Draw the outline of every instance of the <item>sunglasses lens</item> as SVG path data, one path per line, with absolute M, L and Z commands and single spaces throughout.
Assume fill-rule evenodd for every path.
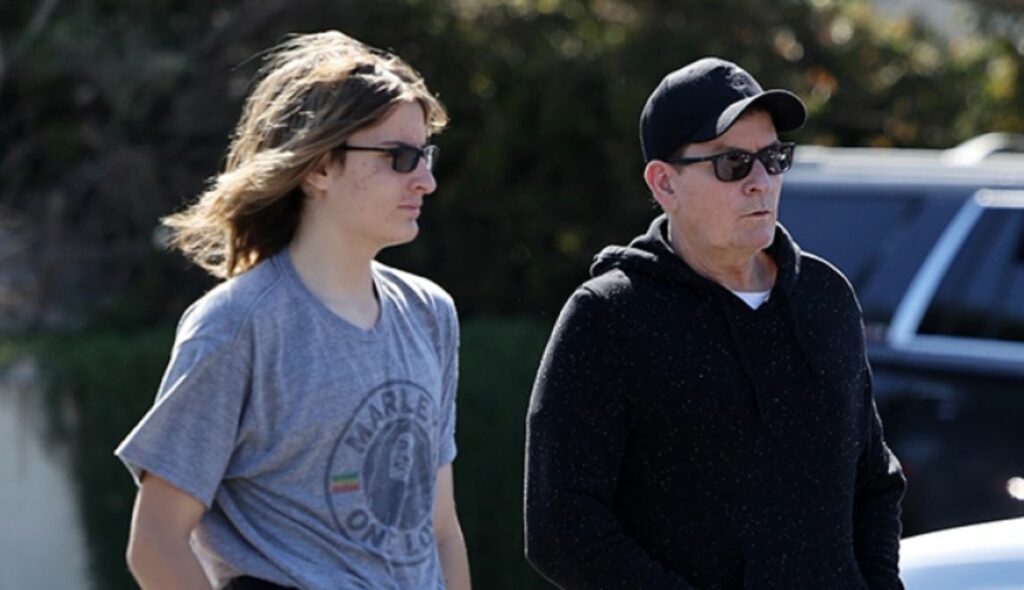
M 724 154 L 714 160 L 714 164 L 716 176 L 721 180 L 726 182 L 738 180 L 747 176 L 750 172 L 752 167 L 753 157 L 749 154 L 737 151 Z
M 411 172 L 417 167 L 421 157 L 425 159 L 427 170 L 432 170 L 434 162 L 436 161 L 439 151 L 438 147 L 434 145 L 427 145 L 422 150 L 409 146 L 402 146 L 394 148 L 390 150 L 393 160 L 393 169 L 398 172 L 406 173 Z
M 434 165 L 438 158 L 439 154 L 439 147 L 435 145 L 428 145 L 423 148 L 423 152 L 426 159 L 426 165 L 428 170 L 432 170 Z
M 393 169 L 398 172 L 407 173 L 415 169 L 419 161 L 420 153 L 416 148 L 403 146 L 392 149 L 391 153 L 393 160 Z
M 788 170 L 792 163 L 793 145 L 784 145 L 782 146 L 777 146 L 764 150 L 759 157 L 764 164 L 766 169 L 769 174 L 776 175 L 780 174 Z
M 793 161 L 793 155 L 795 146 L 791 144 L 780 146 L 778 162 L 780 173 L 790 169 Z

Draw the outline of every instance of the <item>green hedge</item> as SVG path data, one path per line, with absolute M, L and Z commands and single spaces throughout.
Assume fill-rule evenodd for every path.
M 23 350 L 37 355 L 44 368 L 51 437 L 68 447 L 89 555 L 93 587 L 113 590 L 135 588 L 123 559 L 135 489 L 126 471 L 111 452 L 149 407 L 169 355 L 174 330 L 162 327 L 133 333 L 109 332 L 46 336 L 3 347 L 2 356 L 10 359 Z M 519 589 L 548 587 L 523 560 L 521 508 L 524 420 L 532 380 L 550 326 L 540 321 L 490 318 L 463 322 L 457 440 L 459 452 L 455 465 L 457 503 L 470 554 L 471 566 L 477 587 Z
M 50 436 L 67 448 L 82 526 L 86 539 L 93 589 L 137 589 L 126 568 L 124 556 L 135 489 L 127 472 L 112 453 L 115 447 L 152 404 L 155 392 L 169 356 L 174 330 L 162 327 L 134 333 L 108 332 L 41 336 L 30 342 L 27 348 L 39 357 L 47 384 L 45 391 Z
M 523 556 L 522 500 L 523 484 L 525 417 L 531 386 L 550 327 L 545 323 L 529 320 L 480 319 L 464 323 L 461 348 L 461 371 L 458 404 L 457 439 L 459 454 L 454 465 L 457 507 L 466 538 L 474 580 L 478 588 L 520 590 L 531 588 L 551 588 L 527 564 Z

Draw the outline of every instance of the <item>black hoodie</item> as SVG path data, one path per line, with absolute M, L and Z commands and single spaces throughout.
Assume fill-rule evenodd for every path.
M 885 445 L 873 400 L 859 305 L 846 278 L 826 261 L 801 251 L 780 225 L 769 251 L 779 270 L 770 298 L 755 311 L 726 289 L 696 273 L 672 250 L 667 239 L 667 219 L 662 215 L 627 247 L 607 247 L 595 258 L 590 279 L 575 292 L 562 311 L 544 355 L 532 395 L 528 419 L 525 516 L 528 560 L 547 578 L 564 588 L 830 589 L 903 588 L 898 577 L 899 502 L 905 485 L 898 463 Z

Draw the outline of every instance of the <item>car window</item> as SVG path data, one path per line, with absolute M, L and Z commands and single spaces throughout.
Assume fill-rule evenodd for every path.
M 987 209 L 979 219 L 943 278 L 919 328 L 919 333 L 1024 342 L 1024 209 Z
M 780 207 L 780 220 L 803 249 L 823 257 L 835 265 L 850 279 L 860 299 L 868 328 L 887 326 L 900 300 L 928 253 L 963 202 L 962 198 L 927 198 L 920 189 L 871 185 L 840 187 L 809 183 L 785 186 Z

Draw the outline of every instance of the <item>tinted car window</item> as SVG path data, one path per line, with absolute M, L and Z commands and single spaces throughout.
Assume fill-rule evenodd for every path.
M 941 283 L 919 329 L 921 333 L 1024 342 L 1024 209 L 988 209 L 982 215 L 953 261 Z
M 963 198 L 924 198 L 921 189 L 864 185 L 849 187 L 803 183 L 785 186 L 780 207 L 780 219 L 803 249 L 821 256 L 833 263 L 848 277 L 858 293 L 868 327 L 888 325 L 896 307 L 926 256 L 963 202 Z

